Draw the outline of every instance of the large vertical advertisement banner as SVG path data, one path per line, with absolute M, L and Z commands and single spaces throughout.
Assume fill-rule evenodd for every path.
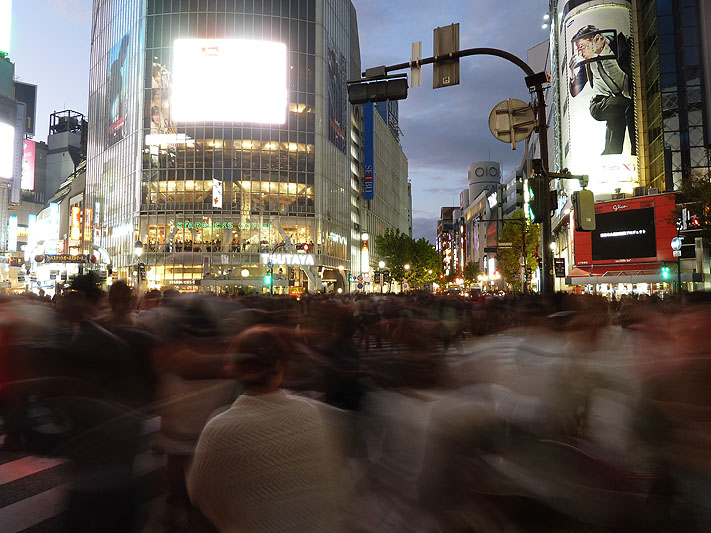
M 345 86 L 346 88 L 346 61 L 344 56 L 336 50 L 332 41 L 328 48 L 328 100 L 329 140 L 345 153 L 346 147 L 345 137 L 347 108 Z
M 363 122 L 364 130 L 364 199 L 371 200 L 374 198 L 374 110 L 374 103 L 367 103 L 363 106 L 364 116 Z
M 21 182 L 21 188 L 24 190 L 34 190 L 35 172 L 36 142 L 24 139 L 23 144 L 22 173 Z
M 170 113 L 171 89 L 171 73 L 169 69 L 160 63 L 153 61 L 152 66 L 151 97 L 150 118 L 150 132 L 153 134 L 168 134 L 176 132 Z
M 565 51 L 561 63 L 561 90 L 567 91 L 562 120 L 567 122 L 567 128 L 562 128 L 564 165 L 574 174 L 588 174 L 590 178 L 589 187 L 596 195 L 614 193 L 618 189 L 631 194 L 638 181 L 636 163 L 636 139 L 632 77 L 632 60 L 631 17 L 629 0 L 611 0 L 607 3 L 595 5 L 591 2 L 586 2 L 567 13 L 561 26 L 560 51 Z
M 112 146 L 124 137 L 126 130 L 126 122 L 128 102 L 128 94 L 130 33 L 126 33 L 112 48 L 109 53 L 108 60 L 106 89 L 107 93 L 106 100 L 106 124 L 105 139 L 107 147 Z

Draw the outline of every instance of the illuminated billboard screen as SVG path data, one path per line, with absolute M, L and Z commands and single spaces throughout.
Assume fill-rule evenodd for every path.
M 15 138 L 15 128 L 11 125 L 3 123 L 0 123 L 0 179 L 13 180 Z
M 230 39 L 179 39 L 174 42 L 170 113 L 174 122 L 238 122 L 284 124 L 286 120 L 287 100 L 287 50 L 285 44 L 276 42 Z
M 128 109 L 128 92 L 130 37 L 127 33 L 111 48 L 108 58 L 107 74 L 106 119 L 105 141 L 107 146 L 111 146 L 124 138 L 126 130 L 126 120 Z
M 36 142 L 29 140 L 23 140 L 23 147 L 22 171 L 21 184 L 21 188 L 24 190 L 34 190 L 35 172 Z
M 176 133 L 175 128 L 170 116 L 170 110 L 171 72 L 167 67 L 160 63 L 154 61 L 152 65 L 151 96 L 150 131 L 152 135 L 168 135 Z
M 654 207 L 647 208 L 608 212 L 596 214 L 596 229 L 591 233 L 592 247 L 592 257 L 593 261 L 657 257 Z
M 636 150 L 636 131 L 634 119 L 630 4 L 628 0 L 611 0 L 603 5 L 592 2 L 581 2 L 565 16 L 559 37 L 559 48 L 563 57 L 560 68 L 562 139 L 563 165 L 573 173 L 589 175 L 589 187 L 596 195 L 611 194 L 617 189 L 625 193 L 632 193 L 638 181 Z

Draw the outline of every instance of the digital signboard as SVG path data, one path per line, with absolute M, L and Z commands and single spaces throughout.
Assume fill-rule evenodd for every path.
M 596 214 L 596 229 L 591 233 L 592 247 L 592 257 L 594 261 L 606 260 L 656 257 L 656 240 L 654 208 L 650 208 L 616 211 Z
M 24 190 L 34 190 L 35 176 L 36 143 L 33 141 L 25 139 L 23 143 L 22 175 L 21 180 L 21 188 Z
M 12 125 L 0 122 L 0 179 L 9 180 L 13 179 L 15 147 L 15 129 Z
M 240 39 L 177 39 L 173 46 L 173 63 L 170 111 L 173 122 L 236 122 L 282 124 L 286 122 L 287 100 L 287 49 L 285 43 Z

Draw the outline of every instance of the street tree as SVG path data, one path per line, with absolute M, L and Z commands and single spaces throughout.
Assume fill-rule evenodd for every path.
M 477 281 L 477 278 L 481 272 L 480 268 L 479 263 L 473 262 L 468 262 L 465 266 L 463 270 L 463 279 L 467 284 L 471 284 Z
M 499 235 L 499 242 L 512 242 L 512 248 L 500 248 L 497 252 L 497 261 L 504 279 L 511 287 L 514 292 L 522 292 L 522 286 L 520 273 L 522 252 L 525 252 L 525 265 L 533 271 L 537 266 L 537 250 L 541 234 L 540 225 L 532 224 L 530 220 L 524 217 L 521 210 L 517 210 L 504 224 Z M 525 230 L 525 251 L 523 250 L 524 232 Z
M 375 241 L 375 250 L 377 258 L 384 261 L 394 280 L 401 282 L 406 279 L 412 284 L 430 283 L 436 281 L 441 270 L 441 265 L 439 257 L 434 247 L 425 239 L 421 238 L 417 241 L 396 229 L 387 229 L 384 235 L 376 236 Z M 410 266 L 409 270 L 404 269 L 406 264 Z

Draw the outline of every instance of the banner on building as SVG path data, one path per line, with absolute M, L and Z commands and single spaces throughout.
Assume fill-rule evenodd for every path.
M 126 121 L 128 113 L 128 91 L 130 44 L 130 34 L 126 33 L 109 51 L 107 67 L 106 96 L 106 104 L 105 115 L 106 119 L 105 142 L 107 147 L 111 146 L 124 138 L 126 130 Z
M 25 104 L 25 110 L 26 114 L 25 119 L 25 126 L 24 133 L 31 136 L 35 135 L 36 108 L 37 92 L 37 86 L 17 81 L 15 81 L 14 84 L 15 96 L 15 100 Z
M 29 140 L 23 140 L 23 147 L 22 171 L 21 184 L 21 188 L 24 190 L 34 190 L 35 172 L 36 142 Z
M 17 215 L 10 215 L 8 218 L 8 230 L 7 247 L 7 251 L 12 252 L 17 252 L 18 223 L 18 219 Z
M 563 164 L 574 174 L 588 174 L 590 179 L 588 188 L 598 195 L 614 193 L 616 189 L 631 194 L 637 183 L 636 132 L 634 114 L 634 98 L 632 80 L 632 59 L 631 16 L 629 0 L 611 0 L 603 4 L 592 1 L 581 3 L 565 14 L 564 2 L 560 3 L 560 15 L 565 17 L 560 27 L 559 48 L 562 53 L 560 80 L 563 102 L 561 117 L 562 124 Z
M 213 200 L 212 204 L 214 208 L 223 208 L 223 182 L 214 178 L 212 180 Z
M 71 208 L 70 231 L 70 240 L 76 241 L 80 240 L 82 236 L 81 225 L 81 210 L 79 206 L 74 206 Z
M 364 129 L 364 199 L 371 200 L 374 198 L 374 139 L 375 135 L 374 128 L 374 108 L 373 103 L 368 103 L 363 106 L 364 114 L 364 122 L 363 120 Z

